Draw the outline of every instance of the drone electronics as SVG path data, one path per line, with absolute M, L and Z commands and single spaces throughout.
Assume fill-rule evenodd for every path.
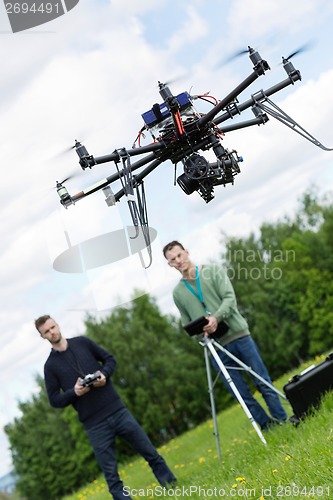
M 282 65 L 287 75 L 286 79 L 267 89 L 256 92 L 246 101 L 239 103 L 238 96 L 270 68 L 267 62 L 250 46 L 247 51 L 254 68 L 249 76 L 219 102 L 207 94 L 192 96 L 187 91 L 174 96 L 166 83 L 158 83 L 159 93 L 163 101 L 142 114 L 144 124 L 131 149 L 120 148 L 107 155 L 98 157 L 89 154 L 85 146 L 76 140 L 74 147 L 79 157 L 79 164 L 83 170 L 90 169 L 102 163 L 113 162 L 116 168 L 115 173 L 90 187 L 71 196 L 62 182 L 57 182 L 56 187 L 62 205 L 66 208 L 102 188 L 108 206 L 114 206 L 122 197 L 126 198 L 137 237 L 141 228 L 151 260 L 149 229 L 143 179 L 165 161 L 170 160 L 176 167 L 179 163 L 183 165 L 183 173 L 177 177 L 177 183 L 187 195 L 197 192 L 207 204 L 214 198 L 214 187 L 234 183 L 235 176 L 241 171 L 239 165 L 243 160 L 234 149 L 230 151 L 222 145 L 222 139 L 225 134 L 242 128 L 264 124 L 269 120 L 268 115 L 272 116 L 320 148 L 327 151 L 333 150 L 324 146 L 289 116 L 270 99 L 272 95 L 302 79 L 300 73 L 289 60 L 295 53 L 287 58 L 282 58 Z M 255 117 L 246 121 L 225 125 L 229 121 L 250 107 Z M 212 103 L 212 108 L 206 113 L 199 113 L 192 104 L 195 99 L 201 99 Z M 216 162 L 209 162 L 200 152 L 212 150 L 216 158 Z M 147 145 L 141 145 L 141 139 L 145 131 L 149 132 L 153 141 Z M 116 192 L 112 192 L 111 185 L 118 180 L 122 187 Z M 141 155 L 140 159 L 132 163 L 131 158 Z

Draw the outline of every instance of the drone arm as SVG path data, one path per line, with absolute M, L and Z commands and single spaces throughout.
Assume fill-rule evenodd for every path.
M 216 124 L 217 123 L 214 119 L 217 114 L 221 111 L 229 104 L 243 91 L 249 86 L 258 78 L 259 74 L 254 70 L 248 77 L 231 92 L 213 108 L 206 114 L 198 120 L 198 127 L 200 128 L 204 126 L 213 120 Z M 228 113 L 228 119 L 230 116 Z
M 79 162 L 83 170 L 87 168 L 91 168 L 95 165 L 109 162 L 114 161 L 119 161 L 119 151 L 114 151 L 113 153 L 95 158 L 88 153 L 86 149 L 78 142 L 75 144 L 79 144 L 79 147 L 76 146 L 76 150 L 80 160 Z M 137 148 L 126 150 L 126 154 L 129 156 L 134 156 L 156 151 L 160 150 L 164 146 L 160 143 L 155 143 Z M 148 161 L 149 161 L 155 157 L 153 154 Z
M 261 94 L 261 100 L 265 100 L 267 96 L 268 97 L 278 92 L 288 86 L 294 83 L 294 81 L 302 79 L 301 78 L 300 72 L 296 72 L 293 77 L 293 79 L 290 77 L 286 79 L 264 91 L 262 90 L 256 94 L 255 98 L 253 94 L 250 99 L 236 106 L 232 107 L 226 112 L 222 115 L 216 118 L 213 122 L 217 125 L 227 120 L 252 106 L 258 102 L 259 94 Z
M 221 129 L 223 133 L 227 133 L 236 130 L 248 127 L 255 125 L 259 125 L 264 124 L 269 120 L 268 116 L 264 113 L 260 113 L 260 115 L 253 119 L 238 123 L 226 126 Z
M 67 205 L 73 204 L 78 201 L 95 192 L 106 187 L 110 184 L 120 179 L 124 174 L 123 170 L 118 172 L 108 177 L 103 179 L 95 184 L 80 192 L 70 197 L 71 201 Z M 151 161 L 155 159 L 155 154 L 151 154 L 146 157 L 141 159 L 134 163 L 131 167 L 132 171 L 140 168 Z M 159 149 L 163 146 L 159 145 Z
M 228 105 L 238 97 L 238 95 L 251 85 L 258 77 L 265 74 L 265 71 L 269 70 L 270 68 L 267 61 L 263 60 L 257 51 L 252 48 L 253 47 L 248 46 L 248 53 L 250 59 L 254 65 L 252 73 L 221 101 L 209 112 L 199 120 L 198 124 L 199 128 L 204 126 L 214 119 L 214 117 Z M 288 70 L 291 71 L 291 65 L 287 64 Z M 287 60 L 285 60 L 285 64 L 290 62 Z
M 161 143 L 155 143 L 137 148 L 126 150 L 126 154 L 129 156 L 135 156 L 149 152 L 152 152 L 160 150 L 163 146 Z M 96 158 L 95 159 L 96 164 L 100 164 L 105 163 L 112 161 L 116 161 L 119 157 L 118 153 L 114 151 L 114 153 Z M 155 155 L 151 155 L 151 156 L 148 161 L 149 161 L 154 158 L 155 158 Z

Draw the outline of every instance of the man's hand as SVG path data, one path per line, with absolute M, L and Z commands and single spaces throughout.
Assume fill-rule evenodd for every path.
M 203 330 L 206 336 L 208 336 L 212 334 L 217 330 L 218 324 L 217 318 L 214 316 L 207 316 L 206 318 L 208 322 L 203 328 Z
M 82 386 L 81 383 L 83 379 L 79 377 L 76 382 L 75 386 L 74 387 L 75 394 L 80 397 L 90 391 L 90 388 L 86 386 Z
M 97 370 L 96 374 L 100 375 L 100 378 L 93 383 L 93 387 L 101 387 L 105 385 L 107 380 L 106 379 L 105 375 L 102 372 L 98 371 Z

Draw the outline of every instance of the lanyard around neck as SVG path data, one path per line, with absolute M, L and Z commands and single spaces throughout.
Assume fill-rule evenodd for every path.
M 207 313 L 209 314 L 209 312 L 205 303 L 203 299 L 203 296 L 200 282 L 198 265 L 197 267 L 196 265 L 195 272 L 195 281 L 197 290 L 194 289 L 191 284 L 187 282 L 183 277 L 182 280 L 187 289 L 198 299 L 204 308 Z

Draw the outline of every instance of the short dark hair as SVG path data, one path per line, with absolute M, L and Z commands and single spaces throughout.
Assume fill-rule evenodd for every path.
M 39 331 L 40 326 L 41 326 L 49 319 L 51 319 L 51 316 L 47 314 L 41 316 L 35 320 L 35 326 L 38 331 Z
M 184 246 L 178 241 L 176 240 L 174 240 L 172 241 L 166 245 L 165 245 L 163 249 L 163 254 L 165 258 L 166 256 L 166 252 L 172 249 L 173 247 L 178 246 L 182 248 L 182 250 L 185 250 Z

